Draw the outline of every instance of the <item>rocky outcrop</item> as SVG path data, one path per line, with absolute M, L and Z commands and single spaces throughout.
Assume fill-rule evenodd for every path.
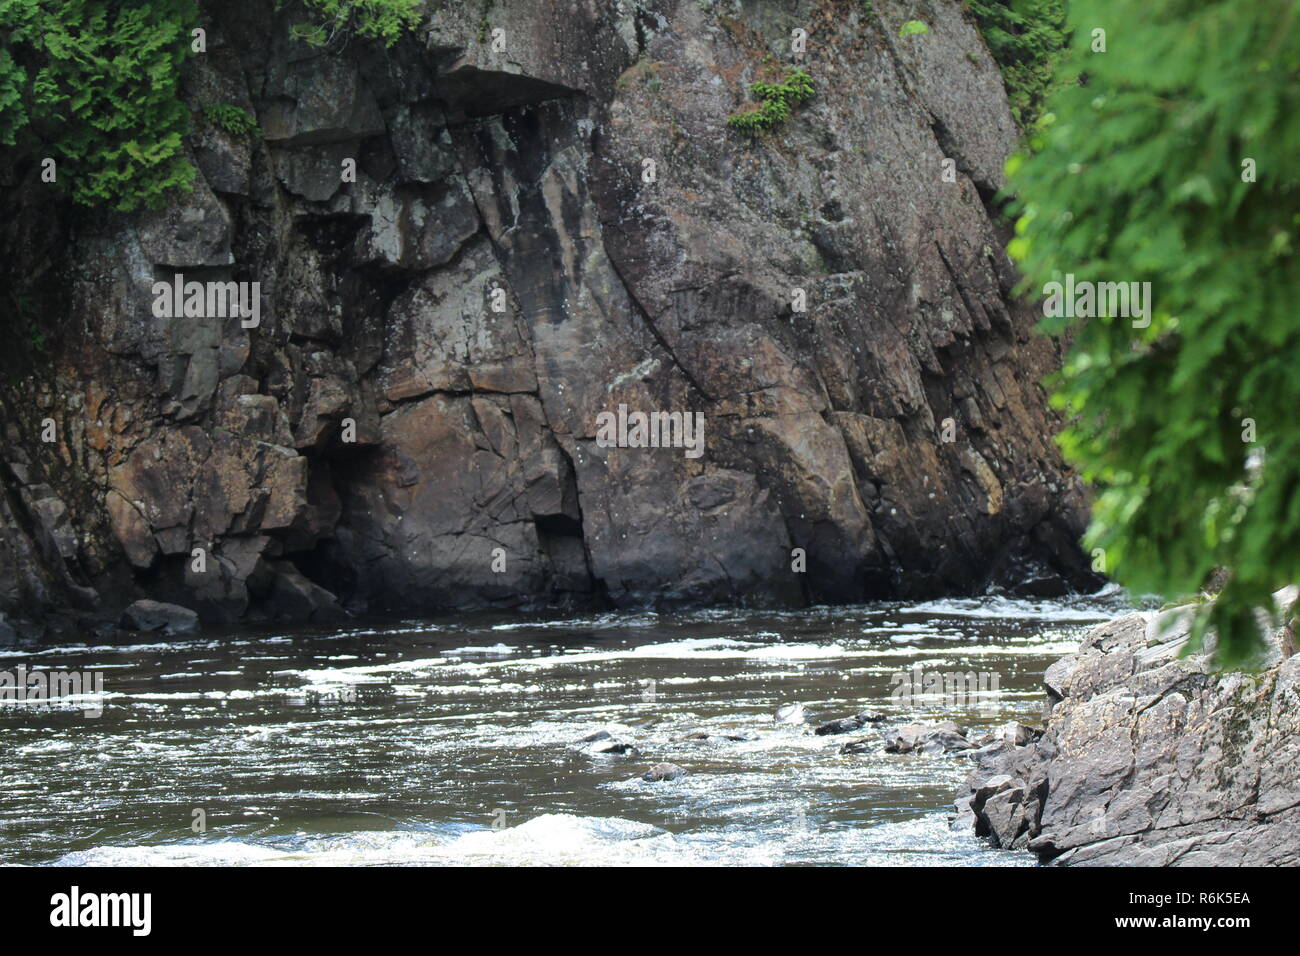
M 996 67 L 958 2 L 927 3 L 928 35 L 898 38 L 912 6 L 878 1 L 870 18 L 857 3 L 701 4 L 691 1 L 574 4 L 518 2 L 430 4 L 423 26 L 389 50 L 356 40 L 322 55 L 289 39 L 290 15 L 253 2 L 205 6 L 208 51 L 191 59 L 184 96 L 193 107 L 230 103 L 257 118 L 256 134 L 236 137 L 200 118 L 188 145 L 199 172 L 195 188 L 154 213 L 93 214 L 58 203 L 33 169 L 4 169 L 0 258 L 10 308 L 41 335 L 0 358 L 0 609 L 30 629 L 54 607 L 108 615 L 141 596 L 191 607 L 209 624 L 559 601 L 633 605 L 727 602 L 783 604 L 966 592 L 992 585 L 1058 590 L 1092 582 L 1076 548 L 1084 495 L 1050 441 L 1056 426 L 1038 383 L 1059 358 L 1011 293 L 1015 278 L 987 206 L 1015 137 Z M 817 95 L 773 133 L 755 139 L 725 126 L 763 70 L 797 61 L 814 79 Z M 598 416 L 619 409 L 704 415 L 704 454 L 598 444 Z M 155 317 L 152 284 L 184 280 L 258 283 L 256 328 L 243 315 Z M 792 30 L 808 31 L 807 53 L 791 53 Z
M 1258 673 L 1215 673 L 1204 654 L 1180 657 L 1188 638 L 1189 614 L 1176 609 L 1151 619 L 1137 613 L 1095 628 L 1085 636 L 1077 653 L 1049 667 L 1045 679 L 1051 709 L 1040 740 L 1010 739 L 975 756 L 979 765 L 969 780 L 969 795 L 958 801 L 959 823 L 970 823 L 996 847 L 1033 850 L 1042 861 L 1058 865 L 1171 866 L 1279 866 L 1300 863 L 1300 661 L 1285 632 L 1275 634 L 1269 656 Z M 1295 588 L 1279 593 L 1279 606 L 1291 607 Z

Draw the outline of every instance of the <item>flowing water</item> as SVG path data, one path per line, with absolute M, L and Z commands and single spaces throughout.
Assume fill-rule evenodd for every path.
M 89 698 L 4 703 L 0 716 L 0 864 L 125 864 L 752 864 L 1029 865 L 1027 853 L 991 850 L 966 832 L 950 832 L 945 815 L 971 763 L 959 755 L 887 755 L 877 741 L 883 725 L 840 736 L 816 736 L 809 724 L 776 723 L 772 715 L 782 705 L 801 701 L 813 723 L 868 710 L 882 711 L 890 722 L 954 720 L 978 735 L 1009 720 L 1042 721 L 1041 673 L 1056 657 L 1072 651 L 1083 628 L 1127 608 L 1120 593 L 1053 601 L 989 598 L 773 612 L 617 613 L 578 617 L 495 615 L 375 628 L 2 652 L 0 670 L 31 669 L 102 673 L 101 715 Z M 907 698 L 904 676 L 978 674 L 983 684 Z M 602 728 L 637 745 L 639 755 L 591 755 L 575 743 Z M 676 781 L 645 782 L 639 774 L 663 760 L 688 771 Z M 840 755 L 842 743 L 875 740 L 864 754 Z

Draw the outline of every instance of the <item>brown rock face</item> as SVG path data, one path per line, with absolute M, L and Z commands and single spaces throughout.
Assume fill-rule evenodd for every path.
M 199 123 L 190 143 L 199 174 L 195 191 L 148 215 L 92 215 L 50 199 L 33 170 L 11 170 L 0 213 L 0 271 L 50 344 L 6 356 L 0 508 L 0 610 L 36 618 L 58 606 L 117 608 L 143 596 L 195 608 L 207 622 L 336 618 L 340 605 L 355 613 L 584 600 L 623 606 L 713 602 L 792 604 L 973 591 L 991 585 L 1048 589 L 1092 583 L 1076 544 L 1086 499 L 1050 442 L 1056 424 L 1038 383 L 1059 358 L 1010 291 L 1015 280 L 987 206 L 1015 137 L 998 74 L 958 3 L 931 3 L 929 35 L 898 39 L 904 5 L 878 2 L 870 22 L 855 3 L 740 4 L 730 13 L 685 0 L 622 7 L 514 1 L 480 14 L 435 4 L 429 26 L 386 51 L 359 41 L 326 56 L 309 56 L 262 4 L 224 4 L 208 9 L 209 54 L 194 58 L 184 93 L 192 105 L 231 101 L 257 116 L 261 133 L 243 140 Z M 725 125 L 772 62 L 793 66 L 792 30 L 803 28 L 816 95 L 774 131 L 755 139 Z M 157 317 L 152 284 L 187 281 L 257 283 L 258 325 L 236 313 Z M 600 423 L 619 410 L 703 418 L 700 453 L 669 440 L 610 446 Z

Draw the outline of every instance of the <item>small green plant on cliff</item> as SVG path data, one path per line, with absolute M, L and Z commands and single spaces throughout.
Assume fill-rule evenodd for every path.
M 928 34 L 929 30 L 928 25 L 921 21 L 917 20 L 910 20 L 902 24 L 898 35 L 900 39 L 910 36 Z
M 257 130 L 258 125 L 255 119 L 245 110 L 232 104 L 211 104 L 204 107 L 203 114 L 209 122 L 233 136 L 240 137 L 248 135 Z
M 291 28 L 292 35 L 316 48 L 327 48 L 337 41 L 354 35 L 383 42 L 385 46 L 391 46 L 407 31 L 415 28 L 420 20 L 420 0 L 301 0 L 302 5 L 312 17 L 312 22 L 296 24 Z M 283 5 L 283 0 L 277 0 L 277 10 Z
M 127 210 L 160 204 L 169 188 L 190 188 L 195 172 L 184 154 L 182 141 L 189 124 L 189 113 L 177 96 L 180 68 L 189 51 L 190 29 L 197 24 L 197 9 L 190 0 L 104 0 L 0 0 L 0 144 L 16 149 L 8 158 L 55 162 L 55 187 L 66 189 L 77 203 Z
M 794 106 L 804 103 L 814 95 L 815 89 L 810 75 L 802 69 L 787 69 L 781 82 L 756 81 L 751 85 L 750 94 L 754 102 L 727 117 L 727 125 L 731 128 L 754 134 L 770 130 L 788 118 Z
M 1218 567 L 1228 571 L 1217 599 L 1199 608 L 1193 647 L 1210 626 L 1218 633 L 1217 660 L 1223 667 L 1248 663 L 1260 645 L 1254 609 L 1269 607 L 1274 589 L 1300 580 L 1300 330 L 1294 307 L 1300 295 L 1300 166 L 1300 8 L 1288 0 L 1148 0 L 1139 19 L 1122 0 L 1075 0 L 1069 8 L 1075 36 L 1028 152 L 1007 164 L 1018 233 L 1008 249 L 1026 276 L 1022 288 L 1038 295 L 1050 282 L 1151 284 L 1141 315 L 1045 319 L 1044 328 L 1072 340 L 1053 399 L 1071 418 L 1060 444 L 1099 492 L 1084 545 L 1102 557 L 1106 572 L 1135 592 L 1175 599 L 1201 590 Z M 1123 40 L 1095 53 L 1093 29 L 1102 24 L 1122 24 Z

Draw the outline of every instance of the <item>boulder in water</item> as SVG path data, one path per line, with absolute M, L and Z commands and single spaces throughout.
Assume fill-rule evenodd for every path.
M 884 715 L 876 712 L 863 712 L 851 716 L 832 720 L 817 727 L 815 731 L 815 735 L 830 735 L 853 732 L 860 729 L 868 723 L 877 723 L 884 720 Z
M 642 775 L 642 779 L 649 782 L 669 781 L 677 779 L 685 775 L 686 771 L 678 765 L 664 762 L 654 765 Z
M 199 617 L 195 611 L 173 604 L 151 600 L 139 600 L 127 607 L 123 613 L 120 626 L 133 631 L 161 632 L 167 635 L 193 634 L 199 630 Z
M 631 740 L 616 735 L 606 730 L 601 730 L 588 735 L 569 747 L 592 757 L 619 756 L 631 757 L 640 755 L 640 751 Z
M 817 727 L 814 732 L 817 735 L 832 735 L 851 732 L 861 729 L 865 722 L 855 716 L 832 720 Z
M 1039 739 L 1043 733 L 1042 728 L 1034 728 L 1015 721 L 1011 721 L 984 735 L 978 741 L 978 745 L 981 749 L 992 746 L 1022 747 Z
M 908 724 L 885 735 L 885 751 L 889 753 L 899 753 L 922 752 L 932 755 L 954 751 L 971 749 L 975 746 L 965 737 L 965 731 L 953 722 L 947 721 L 937 725 Z

